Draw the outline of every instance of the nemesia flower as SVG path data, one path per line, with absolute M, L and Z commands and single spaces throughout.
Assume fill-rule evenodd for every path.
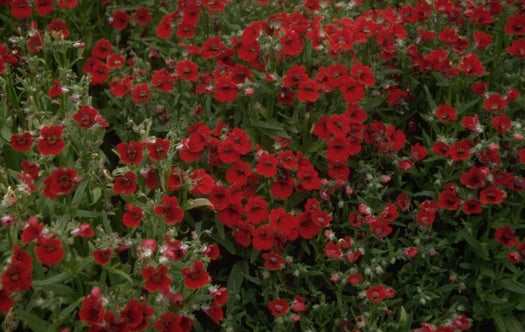
M 64 9 L 69 8 L 73 8 L 77 6 L 78 4 L 77 0 L 58 0 L 57 3 L 57 4 L 59 7 Z
M 53 199 L 57 198 L 59 196 L 67 195 L 73 191 L 75 184 L 80 182 L 81 180 L 78 176 L 76 170 L 69 168 L 65 168 L 59 167 L 58 169 L 51 173 L 49 177 L 44 180 L 44 196 Z
M 128 195 L 132 194 L 136 191 L 137 187 L 137 177 L 133 172 L 129 171 L 124 174 L 125 175 L 115 177 L 113 187 L 113 191 L 115 195 L 121 194 Z
M 171 284 L 171 278 L 168 277 L 168 269 L 166 265 L 160 264 L 157 269 L 152 266 L 148 266 L 142 269 L 141 274 L 145 280 L 145 284 L 144 287 L 150 292 L 160 291 L 164 291 L 168 289 Z
M 40 130 L 40 134 L 42 137 L 37 142 L 37 147 L 40 153 L 47 156 L 50 155 L 54 156 L 59 154 L 63 150 L 65 146 L 65 140 L 61 137 L 64 127 L 61 125 L 57 125 L 53 126 L 43 126 Z
M 185 316 L 179 315 L 172 312 L 167 312 L 160 316 L 160 317 L 154 324 L 154 328 L 156 331 L 163 332 L 179 331 L 182 332 L 191 332 L 194 322 L 189 318 Z
M 19 19 L 23 19 L 31 17 L 32 13 L 30 5 L 28 1 L 26 0 L 12 0 L 10 3 L 11 11 L 11 15 L 15 18 Z
M 82 303 L 80 310 L 78 311 L 78 315 L 79 319 L 87 324 L 91 325 L 95 325 L 103 323 L 104 319 L 105 311 L 103 304 L 104 297 L 98 287 L 94 287 L 91 291 L 89 295 L 85 297 Z
M 36 255 L 38 260 L 41 264 L 49 266 L 53 266 L 59 263 L 65 255 L 65 251 L 62 246 L 62 242 L 59 238 L 52 236 L 39 236 L 37 239 L 37 246 L 35 250 Z
M 12 148 L 17 151 L 22 151 L 26 152 L 30 150 L 32 146 L 33 142 L 33 139 L 31 133 L 27 132 L 25 132 L 21 134 L 14 134 L 10 136 L 11 144 Z
M 8 294 L 15 292 L 19 292 L 28 290 L 31 286 L 33 281 L 31 270 L 27 265 L 19 263 L 12 263 L 4 270 L 1 276 L 2 284 L 2 289 Z
M 184 216 L 184 212 L 179 206 L 177 197 L 165 195 L 163 195 L 162 200 L 162 204 L 154 206 L 154 213 L 158 216 L 162 216 L 164 220 L 167 225 L 172 225 L 181 222 Z
M 82 105 L 78 110 L 73 116 L 73 119 L 77 122 L 80 127 L 85 128 L 90 128 L 96 125 L 98 125 L 103 128 L 110 126 L 105 119 L 99 114 L 98 110 L 94 108 L 87 105 Z
M 13 306 L 14 305 L 14 301 L 13 300 L 9 295 L 9 293 L 4 289 L 6 288 L 0 288 L 0 312 L 5 313 L 9 312 Z
M 184 278 L 184 282 L 185 286 L 189 289 L 197 289 L 203 287 L 211 281 L 211 278 L 207 272 L 202 261 L 199 260 L 192 264 L 190 268 L 186 267 L 181 269 L 181 273 Z
M 515 235 L 512 230 L 509 226 L 505 226 L 503 227 L 499 227 L 496 229 L 494 237 L 503 246 L 511 248 L 512 247 L 516 244 L 517 240 Z
M 143 147 L 144 143 L 140 142 L 136 142 L 132 140 L 129 144 L 122 142 L 116 145 L 116 149 L 119 153 L 120 159 L 124 164 L 139 165 L 143 158 Z
M 268 303 L 268 307 L 274 317 L 280 317 L 286 314 L 286 313 L 289 309 L 289 306 L 286 300 L 277 298 L 273 300 Z
M 102 249 L 97 249 L 93 251 L 92 255 L 96 263 L 100 265 L 106 265 L 111 259 L 112 249 L 110 248 L 106 248 Z
M 111 19 L 110 22 L 110 26 L 116 29 L 121 31 L 125 29 L 128 25 L 131 19 L 131 16 L 124 11 L 123 10 L 119 10 L 113 14 Z

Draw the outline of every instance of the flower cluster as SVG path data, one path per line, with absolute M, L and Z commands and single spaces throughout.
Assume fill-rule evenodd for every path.
M 523 309 L 525 150 L 523 121 L 525 36 L 525 1 L 406 1 L 396 4 L 366 0 L 229 1 L 225 0 L 146 1 L 0 0 L 0 118 L 0 171 L 1 213 L 0 316 L 4 330 L 175 331 L 292 329 L 358 331 L 378 330 L 413 331 L 518 330 Z

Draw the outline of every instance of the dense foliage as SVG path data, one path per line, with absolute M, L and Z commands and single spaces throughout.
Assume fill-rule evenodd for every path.
M 525 138 L 525 0 L 488 1 L 419 0 L 415 1 L 245 0 L 146 0 L 142 1 L 0 0 L 0 218 L 0 317 L 4 331 L 428 331 L 523 331 L 525 324 Z

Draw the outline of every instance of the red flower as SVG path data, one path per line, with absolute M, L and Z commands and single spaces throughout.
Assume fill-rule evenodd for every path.
M 141 304 L 136 299 L 131 299 L 124 308 L 120 310 L 120 318 L 125 321 L 125 325 L 133 331 L 144 331 L 149 324 L 149 317 L 153 315 L 154 311 L 151 307 L 147 306 L 144 300 Z
M 52 266 L 57 264 L 61 261 L 65 254 L 65 252 L 62 247 L 62 243 L 60 239 L 56 237 L 40 236 L 37 240 L 37 246 L 35 250 L 37 258 L 42 265 Z
M 40 130 L 40 135 L 43 137 L 37 141 L 37 147 L 40 153 L 44 155 L 57 155 L 64 149 L 65 145 L 65 141 L 61 137 L 63 130 L 63 125 L 56 125 L 54 126 L 43 126 Z
M 175 69 L 181 78 L 186 81 L 193 81 L 197 80 L 199 74 L 198 73 L 198 65 L 190 60 L 188 59 L 186 60 L 180 61 L 175 68 Z
M 2 279 L 2 289 L 9 294 L 13 292 L 22 291 L 26 291 L 31 287 L 33 279 L 32 277 L 31 270 L 26 264 L 22 264 L 13 262 L 2 274 L 1 281 Z
M 30 132 L 25 132 L 21 134 L 15 134 L 11 135 L 10 139 L 11 141 L 11 145 L 14 150 L 27 152 L 31 149 L 33 142 L 32 136 Z
M 160 291 L 164 291 L 168 289 L 171 284 L 171 280 L 168 276 L 168 270 L 167 266 L 160 264 L 156 270 L 152 265 L 142 269 L 141 273 L 144 279 L 146 279 L 144 287 L 150 292 Z
M 447 104 L 443 105 L 439 105 L 436 111 L 435 112 L 438 118 L 445 122 L 457 120 L 456 109 Z
M 142 83 L 134 86 L 131 90 L 132 98 L 133 102 L 141 104 L 146 103 L 149 101 L 150 97 L 150 93 L 151 93 L 147 83 Z
M 247 199 L 247 204 L 243 207 L 246 215 L 246 221 L 254 225 L 256 225 L 268 220 L 268 212 L 267 208 L 268 202 L 259 196 L 252 196 Z
M 264 266 L 269 270 L 281 270 L 285 261 L 285 259 L 281 257 L 278 253 L 272 251 L 264 254 L 261 256 L 263 257 L 265 261 Z
M 177 166 L 173 166 L 171 169 L 168 177 L 167 188 L 170 191 L 176 191 L 180 189 L 184 180 L 184 173 L 183 175 L 181 168 L 180 170 Z
M 307 74 L 306 71 L 306 67 L 301 65 L 293 64 L 287 71 L 282 81 L 282 85 L 285 87 L 295 87 L 299 85 L 299 83 L 305 80 L 309 79 Z
M 203 169 L 198 169 L 193 171 L 189 178 L 192 183 L 192 187 L 190 193 L 197 195 L 207 195 L 212 191 L 215 184 L 215 179 L 208 173 Z
M 450 147 L 449 151 L 449 155 L 451 159 L 457 162 L 459 161 L 468 159 L 470 156 L 470 150 L 472 147 L 472 143 L 469 139 L 466 139 L 456 142 Z
M 484 204 L 498 204 L 502 202 L 506 196 L 505 192 L 499 189 L 495 188 L 488 188 L 490 189 L 485 189 L 480 192 L 480 201 Z
M 151 21 L 153 17 L 148 9 L 144 7 L 140 7 L 135 11 L 134 16 L 133 16 L 136 22 L 140 25 L 145 26 Z
M 54 82 L 53 86 L 48 90 L 48 96 L 52 98 L 56 98 L 66 93 L 67 91 L 67 89 L 63 88 L 60 82 L 61 81 L 59 81 L 55 79 Z
M 356 63 L 351 66 L 350 71 L 350 76 L 357 80 L 359 83 L 365 86 L 373 86 L 375 83 L 375 79 L 374 75 L 371 70 L 371 68 L 360 63 Z
M 525 57 L 525 38 L 520 38 L 522 39 L 514 40 L 510 46 L 506 48 L 507 52 L 508 52 L 513 55 L 521 58 Z
M 287 177 L 279 176 L 270 186 L 270 191 L 272 196 L 276 198 L 283 199 L 283 200 L 288 198 L 293 194 L 295 181 L 292 177 Z
M 311 102 L 315 102 L 319 97 L 319 86 L 316 81 L 311 79 L 301 81 L 298 85 L 297 98 L 300 101 L 304 102 L 306 101 Z
M 172 225 L 181 222 L 184 216 L 184 212 L 179 206 L 177 197 L 171 197 L 167 195 L 163 195 L 162 200 L 162 205 L 158 205 L 154 207 L 154 213 L 158 216 L 163 216 L 164 220 L 167 225 Z
M 302 166 L 298 168 L 296 176 L 299 182 L 303 189 L 308 190 L 316 190 L 320 189 L 321 185 L 321 180 L 318 175 L 318 173 L 313 166 L 309 165 L 305 166 Z
M 450 146 L 444 142 L 440 141 L 438 141 L 433 144 L 432 151 L 434 153 L 444 157 L 448 157 L 450 154 Z
M 157 139 L 153 142 L 148 142 L 146 143 L 146 147 L 148 150 L 150 159 L 155 162 L 159 161 L 165 158 L 169 150 L 171 143 L 169 140 L 160 138 L 155 138 Z
M 252 235 L 253 239 L 252 240 L 253 247 L 259 250 L 269 250 L 274 247 L 275 241 L 275 231 L 270 227 L 265 225 L 253 230 Z
M 248 183 L 248 178 L 252 175 L 252 171 L 249 163 L 240 160 L 231 164 L 231 166 L 226 173 L 225 177 L 228 182 L 232 184 L 242 186 Z
M 512 230 L 509 226 L 504 226 L 506 227 L 498 227 L 495 232 L 495 239 L 502 245 L 509 248 L 513 247 L 516 244 L 517 240 L 515 235 Z
M 286 300 L 277 298 L 273 300 L 268 303 L 268 307 L 274 317 L 280 317 L 286 314 L 286 313 L 289 309 L 289 306 Z
M 347 277 L 347 282 L 354 286 L 360 283 L 363 279 L 362 275 L 356 272 L 351 274 Z
M 193 24 L 182 21 L 177 26 L 176 32 L 176 36 L 180 38 L 189 38 L 193 37 L 195 30 L 195 24 Z
M 107 248 L 103 249 L 98 249 L 94 250 L 92 255 L 96 263 L 100 265 L 106 265 L 111 259 L 112 249 L 110 248 Z
M 468 215 L 471 214 L 480 214 L 482 211 L 482 205 L 480 201 L 476 199 L 468 199 L 464 201 L 462 205 L 462 212 Z
M 126 11 L 120 10 L 116 12 L 112 15 L 110 26 L 116 29 L 121 31 L 125 29 L 130 21 L 131 19 L 130 15 L 125 12 Z
M 70 32 L 67 28 L 67 23 L 62 20 L 58 19 L 54 19 L 48 24 L 47 28 L 52 36 L 59 39 L 68 37 Z
M 122 219 L 123 224 L 127 227 L 133 228 L 138 226 L 141 222 L 144 215 L 143 209 L 139 206 L 133 205 L 128 203 L 127 205 L 126 203 L 126 212 L 123 214 Z
M 439 193 L 439 197 L 438 204 L 439 207 L 444 209 L 454 211 L 458 209 L 461 201 L 459 197 L 456 196 L 456 194 L 446 191 L 447 192 L 443 192 Z
M 113 192 L 117 195 L 120 194 L 129 195 L 135 192 L 137 188 L 137 180 L 136 176 L 132 171 L 128 171 L 122 176 L 117 176 L 114 180 Z
M 54 199 L 58 196 L 67 195 L 72 192 L 76 183 L 80 182 L 80 178 L 78 178 L 77 173 L 74 169 L 68 168 L 65 169 L 60 167 L 52 173 L 51 173 L 49 177 L 44 180 L 44 196 L 49 198 Z
M 5 288 L 0 288 L 0 312 L 6 313 L 10 311 L 11 308 L 13 307 L 14 303 L 13 299 L 11 298 Z
M 499 115 L 501 116 L 494 116 L 491 121 L 495 131 L 500 133 L 504 133 L 508 131 L 511 128 L 512 124 L 509 117 L 504 114 Z
M 10 3 L 12 17 L 19 19 L 23 19 L 31 17 L 32 13 L 29 2 L 26 0 L 12 0 Z
M 197 289 L 203 287 L 211 281 L 211 278 L 205 269 L 203 262 L 199 260 L 193 264 L 190 269 L 186 267 L 181 269 L 181 273 L 184 277 L 184 283 L 187 288 L 192 289 Z
M 172 16 L 168 14 L 167 14 L 162 17 L 161 21 L 157 26 L 155 32 L 158 38 L 163 39 L 168 39 L 171 34 L 173 29 L 172 20 Z
M 476 54 L 471 53 L 463 57 L 459 65 L 459 68 L 465 75 L 470 76 L 476 76 L 481 75 L 485 73 L 485 70 L 479 58 Z
M 93 56 L 99 59 L 104 60 L 111 54 L 112 47 L 111 42 L 107 39 L 103 39 L 104 38 L 97 40 L 97 41 L 91 51 L 92 55 Z
M 171 332 L 175 331 L 179 332 L 191 332 L 193 325 L 193 321 L 189 318 L 185 316 L 179 315 L 172 312 L 167 312 L 161 316 L 154 324 L 154 329 L 161 332 Z
M 214 97 L 218 102 L 222 103 L 229 102 L 233 102 L 236 98 L 239 90 L 233 80 L 229 76 L 225 75 L 218 78 L 215 83 L 214 90 Z
M 122 142 L 117 145 L 116 148 L 120 156 L 120 160 L 125 164 L 138 165 L 140 164 L 143 158 L 143 142 L 136 142 L 132 140 L 129 144 Z
M 223 50 L 225 45 L 221 42 L 220 37 L 210 37 L 207 41 L 203 43 L 201 53 L 202 58 L 205 59 L 209 59 L 217 57 L 221 54 Z
M 508 17 L 507 23 L 504 29 L 505 34 L 512 35 L 525 35 L 525 14 L 522 14 L 518 12 L 513 16 L 509 18 Z
M 383 285 L 379 284 L 381 285 L 374 286 L 369 288 L 366 292 L 367 297 L 373 302 L 377 303 L 382 301 L 386 296 L 387 294 L 385 289 Z
M 228 134 L 226 141 L 228 141 L 236 152 L 241 155 L 244 155 L 248 153 L 252 150 L 252 145 L 251 141 L 246 132 L 242 129 L 235 127 Z
M 91 228 L 89 223 L 83 223 L 76 229 L 71 232 L 72 235 L 81 237 L 82 238 L 90 238 L 94 236 L 94 230 Z
M 58 0 L 57 3 L 57 4 L 59 7 L 64 9 L 69 8 L 73 8 L 77 6 L 78 4 L 77 0 Z
M 35 239 L 39 237 L 42 233 L 44 226 L 37 221 L 39 220 L 35 217 L 29 217 L 28 220 L 27 225 L 24 229 L 22 233 L 22 241 L 25 245 L 31 242 Z
M 82 306 L 78 312 L 78 316 L 80 320 L 87 324 L 92 325 L 97 325 L 103 323 L 104 319 L 105 311 L 103 307 L 103 297 L 99 288 L 93 288 L 91 292 L 82 302 Z
M 30 37 L 27 43 L 28 48 L 31 53 L 38 53 L 43 47 L 44 38 L 44 34 L 42 32 L 38 31 L 31 37 Z
M 258 158 L 255 170 L 259 175 L 269 178 L 275 176 L 277 173 L 277 168 L 278 162 L 276 158 L 273 154 L 265 153 Z M 524 159 L 525 161 L 525 156 Z
M 34 6 L 35 4 L 35 9 L 38 15 L 44 16 L 49 14 L 53 12 L 54 8 L 53 7 L 53 0 L 36 0 Z
M 473 36 L 476 48 L 482 50 L 480 49 L 484 49 L 490 45 L 493 41 L 493 36 L 490 34 L 485 33 L 481 31 L 474 31 Z
M 73 119 L 78 123 L 80 127 L 85 128 L 90 128 L 97 124 L 104 128 L 108 127 L 109 125 L 103 117 L 99 115 L 98 110 L 94 108 L 87 105 L 82 105 L 79 109 L 73 116 Z
M 156 171 L 151 167 L 149 169 L 145 170 L 141 170 L 141 174 L 145 181 L 146 187 L 150 190 L 155 190 L 155 187 L 156 189 L 158 183 L 158 179 Z

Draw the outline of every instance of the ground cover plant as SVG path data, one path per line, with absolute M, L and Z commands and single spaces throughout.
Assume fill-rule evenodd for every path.
M 3 331 L 524 331 L 525 321 L 525 176 L 525 75 L 525 4 L 524 0 L 491 1 L 428 1 L 216 0 L 146 1 L 0 0 L 0 311 Z

